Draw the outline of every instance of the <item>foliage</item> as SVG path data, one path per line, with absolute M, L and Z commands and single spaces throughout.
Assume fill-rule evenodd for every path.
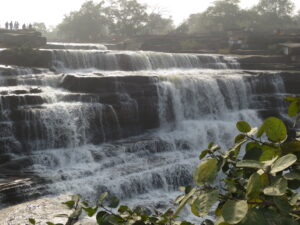
M 71 41 L 96 41 L 103 36 L 107 35 L 109 24 L 108 18 L 106 16 L 106 8 L 104 7 L 104 3 L 102 0 L 98 5 L 92 1 L 87 1 L 82 5 L 80 10 L 72 12 L 64 18 L 63 22 L 58 26 L 58 34 L 66 37 Z
M 290 0 L 260 0 L 257 6 L 256 7 L 257 11 L 261 14 L 264 14 L 273 13 L 279 17 L 281 17 L 281 18 L 286 16 L 291 15 L 294 9 L 294 5 L 292 1 Z
M 122 37 L 123 38 L 131 37 L 135 35 L 150 34 L 164 34 L 170 31 L 172 28 L 173 21 L 169 18 L 165 18 L 159 13 L 151 12 L 153 13 L 148 13 L 148 6 L 141 4 L 136 0 L 104 0 L 99 3 L 96 3 L 92 1 L 88 1 L 84 3 L 79 11 L 72 12 L 64 18 L 63 22 L 58 26 L 59 34 L 66 39 L 73 41 L 92 41 L 96 42 L 104 39 L 110 36 L 114 36 L 116 38 Z
M 217 0 L 207 10 L 202 13 L 192 14 L 186 22 L 189 28 L 189 33 L 209 33 L 219 31 L 223 31 L 239 29 L 258 31 L 263 32 L 267 31 L 271 32 L 275 29 L 289 28 L 292 27 L 296 28 L 297 26 L 295 22 L 293 22 L 292 15 L 294 5 L 291 0 L 260 0 L 257 5 L 250 9 L 244 10 L 239 7 L 239 0 Z M 294 21 L 297 21 L 297 17 L 294 17 Z
M 178 205 L 175 211 L 169 209 L 163 213 L 157 211 L 153 214 L 148 213 L 140 207 L 133 209 L 123 205 L 119 206 L 119 200 L 115 197 L 109 197 L 108 193 L 101 194 L 96 205 L 91 206 L 86 202 L 80 200 L 80 195 L 73 196 L 72 200 L 64 203 L 74 211 L 68 218 L 67 225 L 75 224 L 83 210 L 89 217 L 96 215 L 97 224 L 104 225 L 130 224 L 139 225 L 192 225 L 186 221 L 181 221 L 180 213 L 184 207 L 189 206 L 193 214 L 198 217 L 203 217 L 213 210 L 216 218 L 214 222 L 207 219 L 200 224 L 205 225 L 251 225 L 255 224 L 264 225 L 299 225 L 300 215 L 300 199 L 297 190 L 300 186 L 300 140 L 297 136 L 288 135 L 288 129 L 283 121 L 273 116 L 265 120 L 259 129 L 253 128 L 245 121 L 237 122 L 236 127 L 240 133 L 235 138 L 233 146 L 226 151 L 221 151 L 221 147 L 211 142 L 206 149 L 202 151 L 199 157 L 200 161 L 194 174 L 195 187 L 180 188 L 185 192 L 174 201 Z M 289 116 L 294 117 L 296 121 L 300 118 L 300 98 L 290 97 L 285 99 L 290 102 L 288 110 Z M 33 219 L 29 219 L 32 225 L 36 223 Z M 48 222 L 48 225 L 54 224 Z

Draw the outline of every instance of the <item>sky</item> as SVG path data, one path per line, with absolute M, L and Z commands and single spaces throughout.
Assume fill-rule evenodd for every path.
M 44 22 L 48 26 L 54 26 L 60 23 L 66 14 L 70 13 L 71 11 L 78 10 L 80 7 L 86 0 L 15 0 L 0 0 L 0 27 L 3 27 L 6 21 L 19 21 L 20 24 L 38 22 Z M 166 16 L 171 16 L 173 19 L 176 25 L 180 24 L 183 20 L 188 18 L 190 14 L 204 11 L 214 0 L 138 0 L 139 2 L 147 4 L 152 7 L 156 8 Z M 240 6 L 243 8 L 248 8 L 258 3 L 258 0 L 241 0 Z M 296 10 L 300 10 L 300 0 L 292 0 L 296 5 Z

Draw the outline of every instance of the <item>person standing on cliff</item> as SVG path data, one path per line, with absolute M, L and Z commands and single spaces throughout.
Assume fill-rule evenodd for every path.
M 9 25 L 10 26 L 10 30 L 14 29 L 13 28 L 13 22 L 11 21 Z

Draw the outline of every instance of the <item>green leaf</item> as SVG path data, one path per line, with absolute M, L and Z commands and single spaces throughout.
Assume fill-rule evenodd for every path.
M 263 191 L 265 195 L 272 196 L 281 196 L 285 194 L 287 189 L 287 182 L 284 178 L 280 177 L 281 178 L 276 178 L 276 179 L 270 186 L 266 187 Z
M 69 201 L 68 201 L 61 203 L 65 205 L 70 209 L 72 209 L 75 205 L 75 201 L 71 200 Z
M 273 117 L 269 117 L 269 118 L 265 120 L 263 124 L 264 130 L 268 138 L 272 141 L 276 142 L 280 142 L 285 140 L 287 136 L 287 130 L 285 124 L 280 119 Z
M 203 150 L 200 155 L 199 158 L 201 160 L 211 151 L 207 149 L 208 150 Z
M 243 133 L 247 133 L 251 131 L 251 126 L 245 121 L 239 121 L 236 125 L 237 129 L 241 132 Z
M 289 203 L 287 198 L 285 197 L 275 197 L 273 200 L 275 204 L 277 207 L 281 212 L 282 213 L 286 215 L 290 215 L 289 214 L 292 209 L 291 205 Z
M 298 141 L 293 141 L 285 143 L 281 146 L 284 153 L 295 153 L 300 152 L 300 142 Z
M 246 216 L 239 224 L 240 225 L 270 225 L 267 221 L 260 209 L 250 208 Z
M 248 142 L 246 146 L 246 151 L 249 151 L 253 149 L 260 148 L 260 145 L 256 142 Z
M 284 178 L 287 180 L 300 180 L 300 174 L 295 172 L 291 172 L 291 173 L 284 174 Z
M 217 159 L 207 159 L 199 164 L 196 170 L 194 177 L 195 182 L 199 185 L 201 185 L 207 183 L 212 183 L 214 182 L 217 175 L 217 170 L 218 168 L 217 163 L 218 163 Z
M 98 208 L 98 206 L 94 206 L 96 207 L 92 207 L 84 208 L 86 207 L 83 208 L 85 212 L 86 212 L 89 217 L 91 217 L 97 212 Z
M 294 101 L 289 105 L 288 110 L 288 114 L 291 118 L 292 117 L 296 116 L 299 112 L 298 102 L 296 101 Z
M 258 161 L 254 160 L 242 160 L 236 163 L 237 168 L 238 167 L 247 168 L 252 168 L 259 169 L 263 168 L 264 164 Z
M 246 194 L 247 199 L 252 199 L 256 198 L 259 194 L 261 189 L 261 181 L 260 177 L 257 173 L 253 173 L 250 177 L 247 184 L 246 191 L 247 189 Z
M 292 101 L 292 102 L 296 101 L 300 101 L 300 98 L 291 96 L 287 96 L 289 97 L 283 98 L 287 101 Z
M 36 224 L 36 223 L 35 219 L 31 218 L 29 218 L 29 222 L 32 224 Z
M 278 149 L 272 147 L 267 145 L 262 145 L 262 153 L 259 159 L 259 161 L 267 161 L 272 159 L 279 155 L 279 153 Z
M 108 195 L 108 192 L 103 192 L 105 193 L 102 193 L 98 199 L 98 204 L 102 204 L 104 200 L 105 200 Z
M 108 219 L 109 214 L 108 213 L 104 211 L 101 211 L 97 213 L 96 218 L 98 224 L 101 225 L 110 225 L 112 224 L 107 221 Z
M 219 191 L 215 190 L 214 191 L 203 193 L 198 196 L 196 200 L 195 199 L 191 207 L 191 210 L 194 215 L 200 217 L 206 216 L 211 208 L 218 200 L 219 195 Z
M 47 225 L 56 225 L 54 223 L 50 222 L 46 222 Z
M 240 134 L 236 136 L 235 139 L 235 143 L 238 143 L 242 141 L 246 138 L 246 135 L 244 134 Z
M 264 131 L 265 133 L 264 125 L 264 123 L 258 130 L 256 135 L 258 139 L 259 138 L 263 135 Z
M 275 161 L 271 168 L 271 173 L 276 173 L 282 171 L 286 169 L 292 165 L 297 161 L 297 157 L 295 155 L 291 154 L 288 154 L 280 158 Z
M 247 201 L 243 200 L 236 201 L 232 200 L 227 200 L 223 207 L 222 208 L 222 215 L 225 221 L 226 222 L 230 224 L 236 224 L 243 220 L 246 215 L 248 211 L 248 206 Z
M 109 205 L 107 205 L 111 208 L 117 208 L 119 204 L 120 201 L 119 200 L 116 196 L 112 196 L 109 200 Z

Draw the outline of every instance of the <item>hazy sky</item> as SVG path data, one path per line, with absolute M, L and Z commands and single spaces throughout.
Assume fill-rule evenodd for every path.
M 56 25 L 61 22 L 65 14 L 67 14 L 71 11 L 78 10 L 80 7 L 86 0 L 0 0 L 0 24 L 2 28 L 6 21 L 16 20 L 21 23 L 44 22 L 48 25 Z M 174 20 L 176 24 L 178 24 L 188 17 L 190 14 L 203 11 L 214 1 L 212 0 L 139 0 L 139 2 L 148 4 L 150 6 L 157 8 L 167 16 L 170 15 Z M 258 0 L 241 0 L 241 7 L 247 8 L 252 6 L 258 2 Z M 298 11 L 300 8 L 300 0 L 294 0 Z

